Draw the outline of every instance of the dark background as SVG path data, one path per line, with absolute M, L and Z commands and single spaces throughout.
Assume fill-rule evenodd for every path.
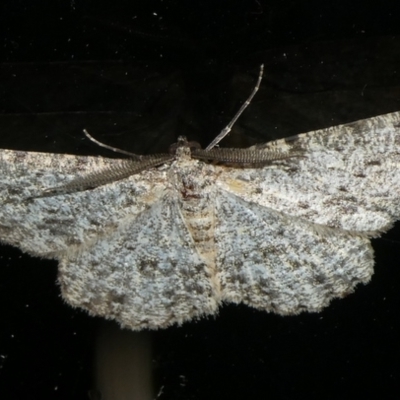
M 254 87 L 260 64 L 266 64 L 262 88 L 223 145 L 238 147 L 400 110 L 400 5 L 395 1 L 219 1 L 26 1 L 4 0 L 0 17 L 0 27 L 3 31 L 0 61 L 0 148 L 42 151 L 116 157 L 86 139 L 81 132 L 84 127 L 100 141 L 137 153 L 164 151 L 182 134 L 205 145 L 226 125 Z M 400 256 L 398 225 L 380 239 L 373 240 L 376 257 L 375 274 L 370 284 L 358 287 L 355 293 L 344 299 L 335 301 L 322 313 L 283 317 L 257 311 L 244 306 L 226 305 L 221 310 L 219 316 L 148 334 L 152 348 L 151 358 L 154 399 L 161 389 L 160 399 L 286 399 L 313 398 L 335 399 L 369 397 L 374 390 L 383 399 L 395 398 L 400 388 L 399 264 Z M 0 258 L 0 399 L 100 399 L 94 378 L 97 336 L 103 322 L 64 304 L 56 284 L 57 269 L 56 262 L 32 258 L 9 246 L 1 246 Z

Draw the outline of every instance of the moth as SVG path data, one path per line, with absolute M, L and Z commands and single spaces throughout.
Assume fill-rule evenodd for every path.
M 167 154 L 139 156 L 128 153 L 129 158 L 116 159 L 6 150 L 0 150 L 0 240 L 34 256 L 59 260 L 59 283 L 64 301 L 91 314 L 115 320 L 123 327 L 134 330 L 163 328 L 208 315 L 216 314 L 222 303 L 243 303 L 258 309 L 285 315 L 321 311 L 334 297 L 342 297 L 353 291 L 356 285 L 370 281 L 374 263 L 370 239 L 388 230 L 400 215 L 400 113 L 396 112 L 242 149 L 218 148 L 218 144 L 228 133 L 260 87 L 262 67 L 256 87 L 231 122 L 205 150 L 181 137 Z

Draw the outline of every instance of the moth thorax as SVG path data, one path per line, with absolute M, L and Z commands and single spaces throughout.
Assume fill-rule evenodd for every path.
M 176 152 L 175 154 L 177 159 L 191 159 L 191 151 L 190 147 L 186 146 L 179 146 L 178 148 L 177 146 Z

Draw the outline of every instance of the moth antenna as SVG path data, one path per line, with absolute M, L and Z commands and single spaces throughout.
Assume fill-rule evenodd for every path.
M 260 87 L 264 69 L 264 65 L 261 63 L 258 79 L 256 85 L 247 100 L 243 104 L 233 118 L 229 123 L 211 143 L 206 147 L 206 151 L 210 150 L 216 146 L 224 137 L 228 135 L 236 121 L 248 106 Z
M 126 155 L 127 155 L 136 160 L 140 160 L 142 157 L 139 155 L 114 147 L 110 146 L 99 141 L 89 134 L 87 130 L 85 129 L 83 129 L 83 131 L 87 138 L 94 142 L 95 143 L 99 146 L 105 148 L 114 152 L 120 153 Z

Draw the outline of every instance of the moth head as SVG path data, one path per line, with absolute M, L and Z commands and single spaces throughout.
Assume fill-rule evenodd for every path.
M 195 149 L 201 149 L 201 148 L 200 144 L 194 141 L 189 142 L 185 136 L 178 136 L 178 141 L 170 146 L 169 151 L 170 154 L 173 154 L 179 157 L 180 156 L 188 155 L 189 156 L 191 155 L 191 151 Z

